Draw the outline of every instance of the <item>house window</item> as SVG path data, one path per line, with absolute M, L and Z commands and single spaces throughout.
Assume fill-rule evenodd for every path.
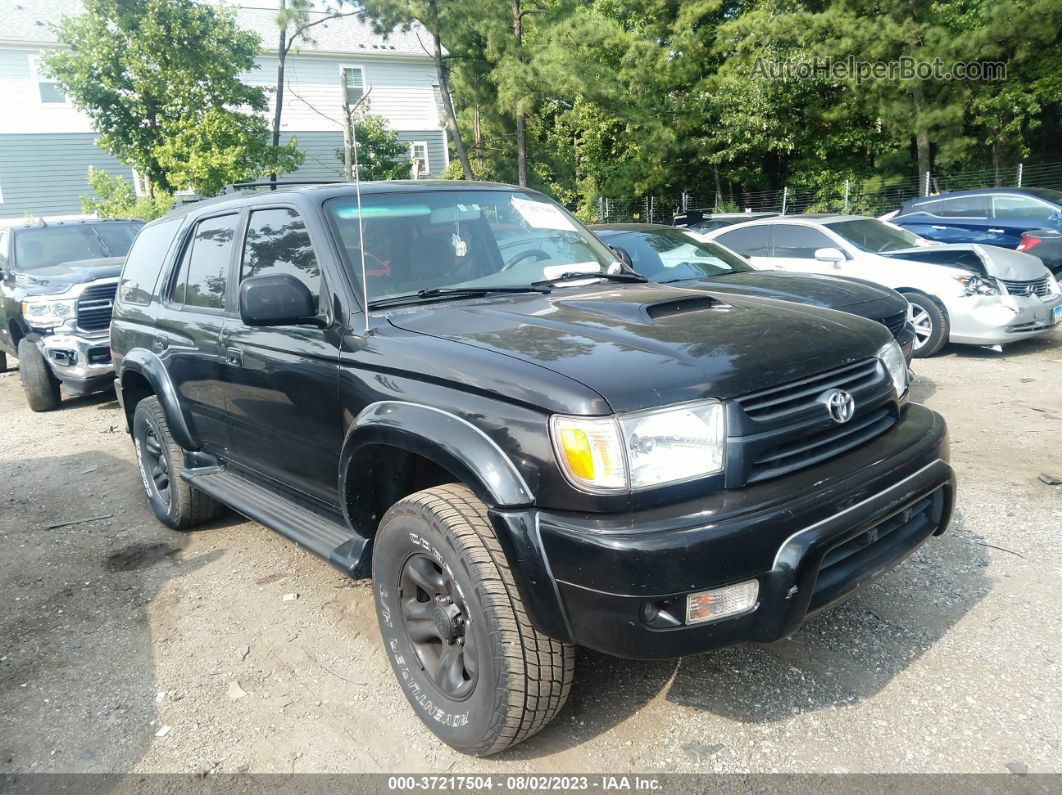
M 63 104 L 67 103 L 67 98 L 60 89 L 56 81 L 43 75 L 40 70 L 40 62 L 38 56 L 29 56 L 29 61 L 31 78 L 37 83 L 40 101 L 46 104 Z
M 344 66 L 341 68 L 344 103 L 347 107 L 354 107 L 364 95 L 365 91 L 364 69 L 359 66 Z
M 412 178 L 416 179 L 424 176 L 428 176 L 430 172 L 427 143 L 422 141 L 410 142 L 410 158 L 411 162 Z

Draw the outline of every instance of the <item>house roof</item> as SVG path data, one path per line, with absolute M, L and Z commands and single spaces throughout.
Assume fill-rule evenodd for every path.
M 430 46 L 429 38 L 423 28 L 416 23 L 408 32 L 397 28 L 387 35 L 375 33 L 370 23 L 354 16 L 325 21 L 316 25 L 309 31 L 312 41 L 301 41 L 296 48 L 303 53 L 343 53 L 427 56 L 426 47 Z M 0 0 L 0 19 L 5 20 L 0 32 L 0 41 L 43 44 L 56 42 L 56 37 L 51 25 L 62 17 L 79 14 L 82 10 L 81 0 Z M 241 28 L 257 33 L 263 39 L 263 49 L 268 50 L 275 45 L 276 34 L 276 8 L 250 7 L 236 8 L 237 22 Z M 311 20 L 328 16 L 321 12 L 310 12 Z

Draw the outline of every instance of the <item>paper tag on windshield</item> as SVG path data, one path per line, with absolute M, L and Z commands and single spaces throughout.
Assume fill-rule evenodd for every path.
M 534 229 L 551 229 L 569 231 L 575 231 L 575 226 L 557 207 L 549 203 L 532 201 L 513 197 L 511 201 L 514 208 Z

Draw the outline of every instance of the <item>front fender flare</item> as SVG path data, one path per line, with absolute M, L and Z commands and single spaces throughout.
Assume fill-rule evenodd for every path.
M 179 446 L 190 451 L 198 449 L 200 445 L 194 434 L 193 429 L 182 411 L 176 390 L 163 363 L 154 353 L 141 349 L 134 349 L 126 354 L 122 362 L 122 375 L 128 370 L 137 372 L 149 382 L 164 411 L 171 434 Z
M 384 444 L 400 448 L 422 456 L 445 468 L 459 478 L 486 504 L 493 507 L 514 507 L 531 505 L 534 499 L 533 493 L 514 463 L 486 433 L 468 421 L 448 411 L 424 405 L 397 401 L 380 401 L 369 405 L 357 416 L 346 437 L 341 454 L 341 483 L 345 489 L 348 465 L 360 448 L 373 444 Z

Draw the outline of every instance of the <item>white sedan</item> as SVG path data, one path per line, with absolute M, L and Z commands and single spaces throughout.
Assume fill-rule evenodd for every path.
M 1062 322 L 1062 292 L 1057 281 L 1037 257 L 998 247 L 972 244 L 933 245 L 906 230 L 874 218 L 848 215 L 804 215 L 747 222 L 706 233 L 705 237 L 749 258 L 755 267 L 855 277 L 887 286 L 904 294 L 911 306 L 911 320 L 916 332 L 914 357 L 932 356 L 947 342 L 981 345 L 999 345 L 1048 332 Z

